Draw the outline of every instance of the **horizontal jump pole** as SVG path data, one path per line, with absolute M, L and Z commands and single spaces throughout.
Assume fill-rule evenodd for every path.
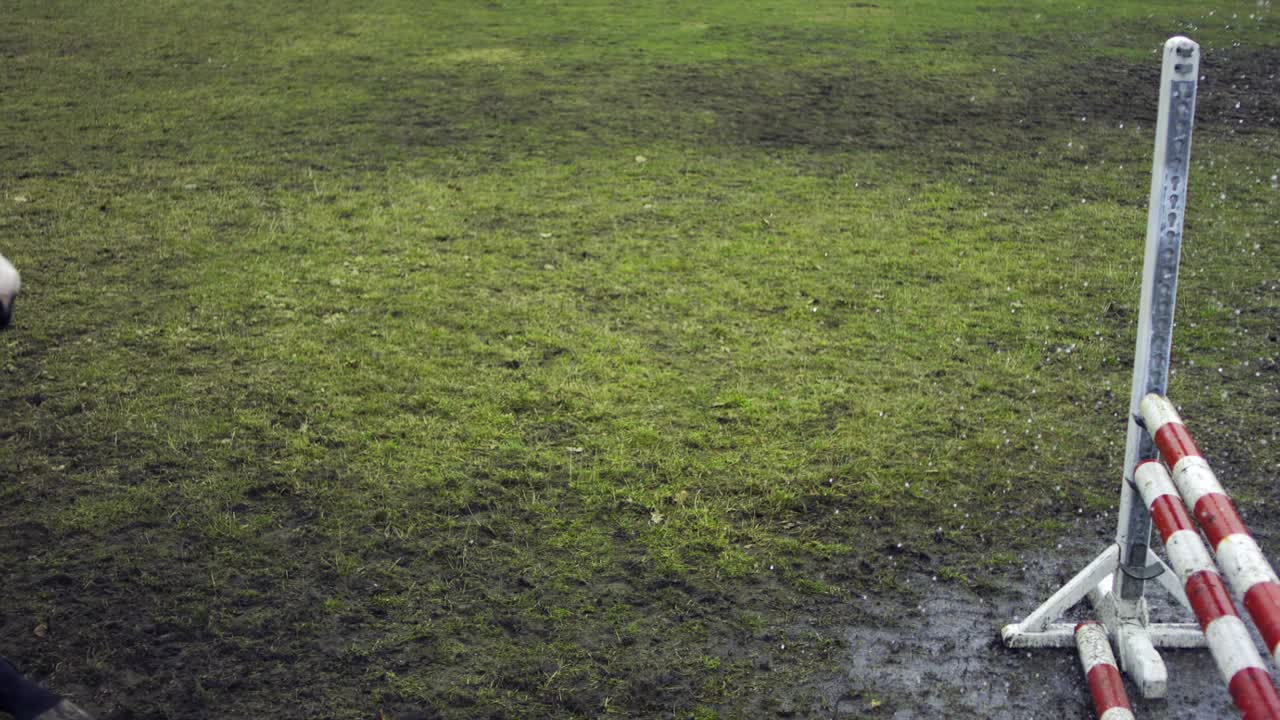
M 1195 615 L 1204 633 L 1210 651 L 1233 700 L 1245 720 L 1280 720 L 1280 698 L 1245 624 L 1235 609 L 1226 586 L 1190 517 L 1167 470 L 1158 461 L 1148 460 L 1139 464 L 1134 471 L 1134 482 L 1162 538 L 1171 564 L 1183 584 Z
M 1233 502 L 1221 485 L 1171 402 L 1160 394 L 1148 394 L 1141 403 L 1143 422 L 1171 471 L 1175 486 L 1207 537 L 1217 562 L 1233 592 L 1240 598 L 1273 657 L 1280 663 L 1280 580 L 1256 541 L 1248 531 Z
M 1093 701 L 1097 720 L 1134 720 L 1134 716 L 1105 628 L 1097 621 L 1086 621 L 1075 626 L 1074 635 L 1079 657 Z

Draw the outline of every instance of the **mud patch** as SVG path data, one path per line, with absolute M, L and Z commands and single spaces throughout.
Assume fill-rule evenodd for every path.
M 994 147 L 1021 140 L 1035 140 L 1043 130 L 1060 129 L 1079 122 L 1154 123 L 1160 70 L 1158 63 L 1125 64 L 1111 59 L 1091 59 L 1066 66 L 1047 67 L 1043 62 L 1028 63 L 1019 74 L 997 80 L 946 76 L 906 78 L 865 67 L 799 71 L 742 66 L 700 67 L 673 70 L 646 93 L 667 107 L 702 117 L 719 142 L 774 146 L 892 149 L 922 144 L 944 144 L 973 148 Z M 1207 54 L 1198 120 L 1203 124 L 1253 131 L 1280 126 L 1280 80 L 1276 80 L 1280 53 L 1268 51 Z
M 816 151 L 910 149 L 924 145 L 959 151 L 1004 148 L 1011 143 L 1041 144 L 1048 135 L 1087 122 L 1117 125 L 1154 123 L 1160 67 L 1155 60 L 1133 63 L 1096 57 L 1066 63 L 1036 55 L 996 75 L 918 74 L 907 76 L 874 63 L 796 68 L 785 64 L 725 62 L 643 68 L 604 68 L 588 65 L 519 74 L 495 74 L 491 68 L 459 69 L 432 79 L 429 106 L 418 99 L 385 97 L 374 102 L 374 120 L 393 143 L 419 147 L 500 140 L 507 149 L 529 137 L 543 143 L 606 142 L 620 138 L 639 143 L 679 140 L 699 145 L 805 148 Z M 1280 50 L 1206 52 L 1198 118 L 1200 126 L 1247 133 L 1280 126 Z M 388 93 L 413 83 L 403 80 L 389 83 Z
M 1255 50 L 1230 49 L 1205 51 L 1201 68 L 1204 79 L 1199 88 L 1197 116 L 1219 124 L 1234 132 L 1249 133 L 1280 127 L 1280 50 L 1268 48 Z
M 1005 589 L 988 597 L 920 576 L 911 584 L 927 587 L 922 603 L 909 608 L 877 598 L 866 601 L 862 610 L 881 622 L 846 629 L 846 674 L 827 688 L 827 703 L 837 717 L 877 717 L 910 720 L 929 718 L 1027 720 L 1053 709 L 1057 718 L 1094 718 L 1089 695 L 1074 649 L 1013 650 L 1004 647 L 997 635 L 1003 625 L 1022 619 L 1092 557 L 1083 546 L 1070 552 L 1070 558 L 1042 556 L 1028 560 L 1025 569 L 1006 578 Z M 1177 720 L 1235 716 L 1230 699 L 1208 651 L 1163 651 L 1170 678 L 1169 698 L 1145 701 L 1128 681 L 1125 685 L 1138 717 Z M 1171 605 L 1161 589 L 1148 590 L 1154 621 L 1192 621 L 1190 615 Z M 1073 608 L 1070 620 L 1087 619 L 1088 605 Z

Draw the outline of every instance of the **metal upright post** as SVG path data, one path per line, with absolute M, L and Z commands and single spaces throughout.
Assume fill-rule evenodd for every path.
M 1147 609 L 1144 594 L 1145 582 L 1168 568 L 1147 565 L 1152 521 L 1147 508 L 1133 485 L 1134 468 L 1142 461 L 1156 457 L 1156 450 L 1147 433 L 1138 424 L 1141 400 L 1149 393 L 1167 394 L 1177 282 L 1184 221 L 1191 140 L 1198 78 L 1199 46 L 1188 38 L 1176 37 L 1166 42 L 1164 49 L 1140 303 L 1117 535 L 1120 552 L 1118 571 L 1113 576 L 1108 612 L 1114 613 L 1113 629 L 1123 667 L 1144 691 L 1157 690 L 1162 696 L 1168 674 L 1146 627 Z
M 1164 48 L 1136 348 L 1116 543 L 1111 545 L 1025 619 L 1001 629 L 1005 644 L 1011 647 L 1066 647 L 1072 643 L 1074 625 L 1052 622 L 1085 597 L 1089 597 L 1101 621 L 1118 648 L 1121 666 L 1146 698 L 1164 697 L 1167 689 L 1167 671 L 1155 647 L 1204 647 L 1205 639 L 1195 623 L 1150 624 L 1144 593 L 1146 581 L 1156 578 L 1175 600 L 1190 610 L 1189 601 L 1169 567 L 1150 550 L 1151 517 L 1133 483 L 1134 470 L 1139 462 L 1157 456 L 1154 446 L 1138 422 L 1141 400 L 1150 393 L 1166 394 L 1193 120 L 1198 77 L 1199 45 L 1181 36 L 1168 39 Z
M 1124 601 L 1142 597 L 1146 570 L 1146 551 L 1150 540 L 1151 519 L 1133 486 L 1133 471 L 1139 462 L 1156 457 L 1156 451 L 1147 433 L 1138 424 L 1141 400 L 1149 393 L 1167 394 L 1176 290 L 1182 240 L 1191 139 L 1198 79 L 1199 46 L 1188 38 L 1174 37 L 1166 43 L 1163 62 L 1145 250 L 1143 277 L 1129 414 L 1117 543 L 1121 546 L 1120 571 L 1115 577 L 1115 591 Z

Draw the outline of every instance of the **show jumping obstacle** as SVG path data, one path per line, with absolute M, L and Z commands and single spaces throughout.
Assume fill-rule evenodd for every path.
M 1098 639 L 1116 643 L 1120 666 L 1147 699 L 1167 695 L 1168 672 L 1156 648 L 1209 648 L 1239 710 L 1247 720 L 1280 720 L 1280 697 L 1221 577 L 1240 595 L 1272 654 L 1280 660 L 1280 582 L 1167 399 L 1170 353 L 1198 75 L 1199 45 L 1184 37 L 1173 37 L 1164 46 L 1141 295 L 1118 527 L 1115 542 L 1023 620 L 1004 627 L 1001 634 L 1008 648 L 1077 646 L 1101 720 L 1133 716 L 1110 692 Z M 1198 623 L 1150 623 L 1144 590 L 1154 580 L 1198 619 Z M 1054 622 L 1087 596 L 1101 622 L 1095 625 Z M 1160 559 L 1149 547 L 1153 518 L 1173 568 Z M 1192 514 L 1204 530 L 1222 573 L 1192 524 Z M 1158 461 L 1160 455 L 1173 471 L 1172 477 Z

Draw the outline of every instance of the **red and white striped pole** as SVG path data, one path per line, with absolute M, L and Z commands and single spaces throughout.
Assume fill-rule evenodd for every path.
M 1134 481 L 1163 540 L 1170 563 L 1182 581 L 1193 610 L 1205 635 L 1211 653 L 1234 701 L 1245 720 L 1280 720 L 1280 698 L 1242 620 L 1235 609 L 1227 589 L 1209 553 L 1195 528 L 1165 467 L 1156 460 L 1148 460 L 1139 464 L 1134 472 Z
M 1261 634 L 1269 652 L 1280 662 L 1280 580 L 1259 546 L 1246 528 L 1238 512 L 1198 448 L 1171 402 L 1160 395 L 1150 394 L 1143 399 L 1141 407 L 1144 423 L 1172 472 L 1173 482 L 1208 539 L 1219 566 L 1235 594 L 1243 599 L 1245 607 Z
M 1105 628 L 1094 620 L 1077 624 L 1074 633 L 1080 660 L 1094 704 L 1097 720 L 1135 720 Z

